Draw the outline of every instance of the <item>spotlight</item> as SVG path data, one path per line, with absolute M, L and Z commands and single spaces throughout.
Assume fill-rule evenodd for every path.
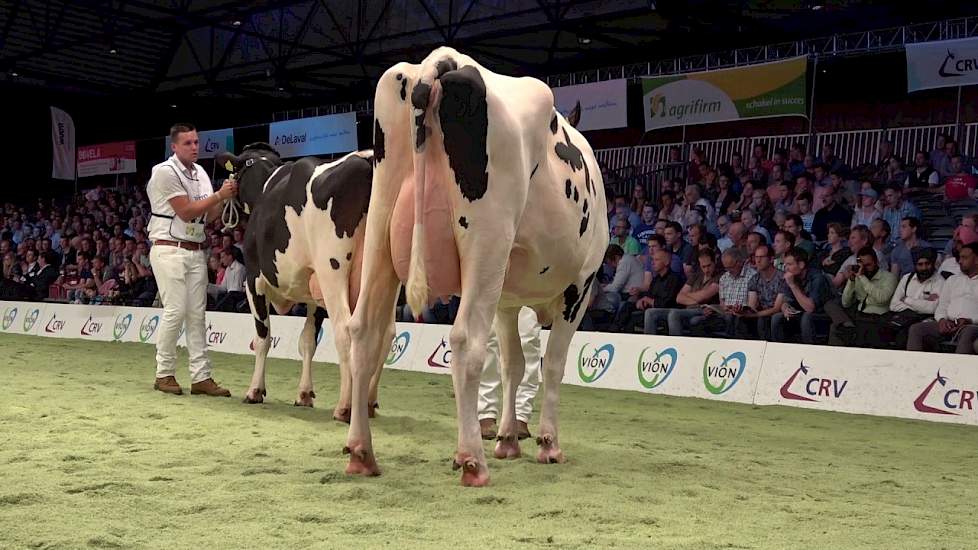
M 173 108 L 177 108 L 177 105 L 175 104 L 171 104 L 170 107 Z
M 578 40 L 579 44 L 584 45 L 588 45 L 591 43 L 591 39 L 588 37 L 579 37 Z
M 232 26 L 237 27 L 241 26 L 242 22 L 239 20 L 235 20 L 231 22 Z
M 810 8 L 814 11 L 817 11 L 823 9 L 824 6 L 821 4 L 815 4 Z
M 11 77 L 15 77 L 13 78 L 19 77 L 19 73 L 15 72 L 17 71 L 13 71 L 10 73 Z
M 109 51 L 109 53 L 113 55 L 117 54 L 117 49 L 113 48 L 112 47 Z

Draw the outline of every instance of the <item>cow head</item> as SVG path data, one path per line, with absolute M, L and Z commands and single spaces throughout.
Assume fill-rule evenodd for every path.
M 216 158 L 216 163 L 235 175 L 238 185 L 238 199 L 242 204 L 246 214 L 250 214 L 259 200 L 266 181 L 277 168 L 283 164 L 279 153 L 269 144 L 262 142 L 246 145 L 239 156 L 226 152 L 219 153 Z

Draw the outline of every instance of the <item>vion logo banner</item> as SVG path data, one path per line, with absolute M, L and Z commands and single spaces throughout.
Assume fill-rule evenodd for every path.
M 124 335 L 128 332 L 133 320 L 132 314 L 121 314 L 117 316 L 113 326 L 113 339 L 117 341 L 121 340 Z
M 652 390 L 664 384 L 670 377 L 675 370 L 678 360 L 678 354 L 675 348 L 669 347 L 657 352 L 648 346 L 641 351 L 638 361 L 637 370 L 639 383 L 646 389 Z
M 821 398 L 832 399 L 837 399 L 841 398 L 848 384 L 848 380 L 828 378 L 820 378 L 814 375 L 810 376 L 809 372 L 813 368 L 801 362 L 799 367 L 785 382 L 780 389 L 780 394 L 783 399 L 811 402 L 820 402 Z
M 38 320 L 40 313 L 39 309 L 35 308 L 27 313 L 24 318 L 22 326 L 23 332 L 30 332 L 33 328 Z
M 942 376 L 938 369 L 936 376 L 923 390 L 914 401 L 914 407 L 919 412 L 927 414 L 959 416 L 966 411 L 976 411 L 978 388 L 967 389 L 955 384 L 950 383 L 948 377 Z
M 17 307 L 9 307 L 5 309 L 2 320 L 2 324 L 0 324 L 0 328 L 5 331 L 13 324 L 16 319 L 18 311 Z
M 611 344 L 605 344 L 599 347 L 595 347 L 589 343 L 585 343 L 580 349 L 577 362 L 579 376 L 582 381 L 589 384 L 597 381 L 609 370 L 612 365 L 615 353 L 615 347 Z
M 739 351 L 724 355 L 714 350 L 707 355 L 703 366 L 703 380 L 704 386 L 712 395 L 722 395 L 735 387 L 742 377 L 748 365 L 746 355 Z
M 411 336 L 409 332 L 403 331 L 393 339 L 389 353 L 384 363 L 389 366 L 394 364 L 401 359 L 407 350 L 410 343 Z

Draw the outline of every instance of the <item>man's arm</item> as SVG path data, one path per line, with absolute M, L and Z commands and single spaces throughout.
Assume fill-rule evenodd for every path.
M 880 304 L 888 303 L 894 294 L 897 284 L 896 277 L 885 272 L 879 273 L 879 280 L 875 282 L 870 280 L 864 275 L 860 275 L 857 279 L 857 284 L 862 285 L 863 290 L 867 293 L 868 299 Z
M 698 291 L 692 292 L 689 294 L 695 300 L 695 304 L 702 304 L 706 303 L 718 294 L 719 290 L 719 284 L 714 282 L 707 285 Z
M 799 304 L 805 312 L 814 312 L 817 308 L 816 301 L 807 295 L 794 278 L 785 278 L 786 284 Z
M 224 200 L 234 196 L 236 185 L 230 180 L 226 180 L 222 188 L 215 193 L 198 201 L 191 201 L 187 195 L 182 195 L 170 198 L 168 201 L 171 206 L 178 217 L 185 222 L 189 222 L 203 214 L 207 215 L 209 219 L 214 219 L 220 216 Z
M 852 306 L 855 301 L 855 291 L 858 283 L 852 280 L 848 280 L 845 286 L 841 299 L 842 306 L 845 308 Z M 861 274 L 858 278 L 865 278 Z
M 692 292 L 691 288 L 689 284 L 685 284 L 681 289 L 676 298 L 676 302 L 681 305 L 687 306 L 696 304 L 695 299 L 691 296 Z

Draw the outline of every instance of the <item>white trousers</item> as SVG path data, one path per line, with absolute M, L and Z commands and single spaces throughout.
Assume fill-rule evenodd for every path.
M 156 378 L 176 375 L 176 345 L 181 329 L 186 326 L 185 336 L 189 355 L 191 383 L 197 383 L 211 377 L 211 364 L 207 355 L 205 317 L 208 277 L 205 250 L 191 251 L 173 246 L 156 245 L 151 248 L 150 259 L 162 301 L 163 311 L 157 335 Z
M 532 402 L 538 392 L 540 384 L 541 350 L 540 334 L 542 328 L 537 319 L 536 313 L 528 307 L 523 307 L 519 312 L 518 324 L 521 342 L 526 364 L 524 376 L 517 390 L 515 407 L 517 420 L 528 422 L 533 410 Z M 490 334 L 487 346 L 487 354 L 482 373 L 479 394 L 479 412 L 478 416 L 480 420 L 487 418 L 497 419 L 499 415 L 501 380 L 498 337 L 493 329 Z

